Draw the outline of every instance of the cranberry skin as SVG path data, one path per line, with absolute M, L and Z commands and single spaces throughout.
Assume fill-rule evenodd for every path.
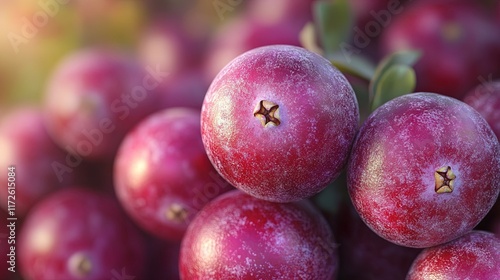
M 410 6 L 395 18 L 384 31 L 380 42 L 382 56 L 403 49 L 414 49 L 422 51 L 422 56 L 416 64 L 417 86 L 416 91 L 434 92 L 458 98 L 462 98 L 466 93 L 476 85 L 479 76 L 487 77 L 491 74 L 498 75 L 499 68 L 497 62 L 500 56 L 500 42 L 498 36 L 490 36 L 497 33 L 497 29 L 487 15 L 472 1 L 422 1 L 416 5 Z
M 74 183 L 75 179 L 75 174 L 74 170 L 66 172 L 54 167 L 60 165 L 65 165 L 65 153 L 54 143 L 47 133 L 44 127 L 42 113 L 38 108 L 32 107 L 18 107 L 4 116 L 0 124 L 0 147 L 1 153 L 0 162 L 0 166 L 3 172 L 0 172 L 0 181 L 4 183 L 4 191 L 0 192 L 1 208 L 7 211 L 7 197 L 9 194 L 7 190 L 8 174 L 8 166 L 15 166 L 15 195 L 16 217 L 23 217 L 34 204 L 48 194 L 61 188 Z
M 65 58 L 56 69 L 51 78 L 44 97 L 44 106 L 46 126 L 53 139 L 63 148 L 73 153 L 88 159 L 109 160 L 114 156 L 119 145 L 127 131 L 143 118 L 158 109 L 158 95 L 153 92 L 158 86 L 162 73 L 148 73 L 159 69 L 150 66 L 151 71 L 147 71 L 133 58 L 125 54 L 109 49 L 93 48 L 78 51 Z
M 326 187 L 343 169 L 358 126 L 359 116 L 358 104 L 352 88 L 343 75 L 325 59 L 318 55 L 298 47 L 281 45 L 274 45 L 255 49 L 240 56 L 227 65 L 213 81 L 205 98 L 202 110 L 201 123 L 202 137 L 208 156 L 220 174 L 235 187 L 255 197 L 276 202 L 287 202 L 299 200 L 314 195 Z M 278 118 L 264 125 L 264 115 L 256 111 L 271 106 L 280 111 L 268 114 Z
M 200 133 L 200 115 L 199 111 L 183 108 L 173 108 L 158 112 L 148 117 L 127 135 L 119 150 L 115 163 L 114 175 L 116 192 L 122 204 L 137 224 L 149 232 L 165 239 L 180 241 L 188 225 L 194 216 L 209 200 L 233 188 L 219 176 L 211 164 L 204 149 Z
M 366 224 L 380 236 L 394 243 L 404 246 L 421 248 L 434 246 L 457 238 L 473 229 L 484 217 L 494 204 L 500 191 L 500 145 L 492 130 L 479 113 L 465 103 L 452 98 L 432 93 L 414 93 L 397 98 L 376 109 L 362 126 L 353 147 L 347 169 L 349 193 L 354 206 Z
M 252 197 L 238 190 L 234 190 L 223 195 L 214 200 L 201 210 L 189 227 L 181 244 L 180 261 L 180 267 L 181 279 L 334 279 L 337 269 L 337 253 L 332 234 L 326 221 L 312 204 L 306 200 L 286 204 L 269 202 Z
M 500 139 L 500 80 L 479 85 L 468 93 L 464 98 L 464 102 L 465 102 L 478 111 L 488 123 L 490 125 L 498 139 Z
M 135 276 L 140 279 L 143 274 L 145 266 L 145 241 L 141 233 L 127 218 L 115 199 L 89 190 L 74 187 L 62 190 L 48 197 L 35 206 L 26 219 L 19 236 L 19 265 L 22 274 L 25 278 L 34 280 L 43 279 L 112 279 L 115 274 Z
M 421 254 L 415 260 L 407 276 L 406 280 L 433 279 L 497 279 L 500 274 L 500 238 L 491 233 L 482 231 L 473 231 L 463 236 L 446 244 L 423 250 Z

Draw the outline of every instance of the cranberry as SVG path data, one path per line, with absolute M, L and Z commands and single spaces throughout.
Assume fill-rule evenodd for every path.
M 127 55 L 110 50 L 95 48 L 78 51 L 63 60 L 50 79 L 49 84 L 45 97 L 45 105 L 46 123 L 48 130 L 59 145 L 70 152 L 85 158 L 100 159 L 109 159 L 113 157 L 126 132 L 143 118 L 158 109 L 158 94 L 152 94 L 166 74 L 153 65 L 142 69 L 139 63 Z
M 208 48 L 204 65 L 204 72 L 207 79 L 211 81 L 229 62 L 241 54 L 254 48 L 277 44 L 281 44 L 301 46 L 298 35 L 304 26 L 305 21 L 289 21 L 263 22 L 245 14 L 232 20 L 221 28 L 218 31 L 214 36 Z
M 127 218 L 116 201 L 112 197 L 108 197 L 92 191 L 76 187 L 59 191 L 48 197 L 35 206 L 26 219 L 19 237 L 19 264 L 22 275 L 28 279 L 111 279 L 115 277 L 128 276 L 141 277 L 145 267 L 145 241 L 142 235 Z
M 378 108 L 366 121 L 361 128 L 354 144 L 348 166 L 348 191 L 355 207 L 366 224 L 383 238 L 400 245 L 420 248 L 434 246 L 457 238 L 473 229 L 485 216 L 495 202 L 500 191 L 500 145 L 492 130 L 479 113 L 465 103 L 452 98 L 432 93 L 416 93 L 406 95 L 392 100 Z
M 114 175 L 116 192 L 123 206 L 140 226 L 151 233 L 163 238 L 173 240 L 180 240 L 193 217 L 209 200 L 226 191 L 233 188 L 218 175 L 206 155 L 200 135 L 200 113 L 194 109 L 173 108 L 155 113 L 147 118 L 128 134 L 120 147 L 115 163 Z
M 180 261 L 180 267 L 181 279 L 332 279 L 336 273 L 337 267 L 337 254 L 332 233 L 326 221 L 312 204 L 306 200 L 285 204 L 269 202 L 252 197 L 238 190 L 234 190 L 218 197 L 201 210 L 189 227 L 181 244 Z
M 138 49 L 139 57 L 143 64 L 148 65 L 156 65 L 161 69 L 168 72 L 168 76 L 160 83 L 158 90 L 160 108 L 183 107 L 187 107 L 200 109 L 209 84 L 201 68 L 205 48 L 207 41 L 206 33 L 203 27 L 188 25 L 180 18 L 174 17 L 167 19 L 158 19 L 151 22 L 147 27 L 139 42 Z
M 381 40 L 382 55 L 385 55 L 401 49 L 417 49 L 422 51 L 422 56 L 415 66 L 417 77 L 417 91 L 434 92 L 460 98 L 478 83 L 478 76 L 487 76 L 493 73 L 500 74 L 497 61 L 500 57 L 499 37 L 491 35 L 497 33 L 497 29 L 485 13 L 472 1 L 422 1 L 406 8 L 385 30 Z
M 262 0 L 254 0 L 248 2 L 245 10 L 245 14 L 254 20 L 261 22 L 270 24 L 284 22 L 299 22 L 304 24 L 313 19 L 313 8 L 314 0 L 299 0 L 295 1 L 279 0 L 270 1 Z
M 168 19 L 162 18 L 152 20 L 146 27 L 138 43 L 138 51 L 140 59 L 144 65 L 158 65 L 161 69 L 170 73 L 176 73 L 183 70 L 187 70 L 197 66 L 201 63 L 207 38 L 203 29 L 196 26 L 188 26 L 182 18 L 170 17 Z
M 2 172 L 0 172 L 0 180 L 4 185 L 0 194 L 1 208 L 7 210 L 8 195 L 12 196 L 9 200 L 15 203 L 15 215 L 22 218 L 34 204 L 48 194 L 60 188 L 75 183 L 75 172 L 70 168 L 68 172 L 59 168 L 65 163 L 65 153 L 51 140 L 44 127 L 42 113 L 38 108 L 30 107 L 20 107 L 5 115 L 0 124 L 0 148 L 1 152 L 0 165 Z M 13 193 L 9 194 L 7 187 L 7 181 L 12 183 Z M 8 167 L 13 166 L 13 176 L 9 181 Z
M 483 83 L 472 90 L 465 96 L 464 101 L 478 111 L 485 119 L 491 127 L 495 133 L 498 139 L 500 139 L 500 80 L 496 81 Z
M 442 245 L 425 249 L 415 260 L 407 276 L 406 280 L 431 279 L 497 279 L 500 274 L 500 238 L 491 233 L 482 231 L 473 231 L 458 239 Z
M 328 183 L 337 177 L 344 167 L 358 126 L 359 112 L 356 98 L 350 85 L 342 74 L 325 59 L 318 55 L 298 47 L 282 45 L 274 45 L 255 49 L 239 56 L 224 68 L 214 80 L 206 95 L 202 109 L 201 126 L 203 140 L 208 156 L 221 175 L 234 186 L 258 198 L 278 202 L 290 202 L 314 195 L 326 187 Z

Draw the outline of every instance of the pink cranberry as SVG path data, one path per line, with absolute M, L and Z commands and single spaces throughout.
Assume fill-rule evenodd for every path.
M 359 112 L 356 98 L 350 85 L 342 74 L 325 59 L 318 55 L 298 47 L 281 45 L 274 45 L 255 49 L 239 56 L 224 68 L 215 79 L 206 95 L 202 110 L 201 125 L 202 137 L 208 156 L 221 175 L 234 186 L 256 197 L 270 201 L 287 202 L 298 200 L 314 195 L 326 187 L 329 182 L 336 178 L 344 167 L 358 126 Z
M 66 154 L 54 143 L 45 130 L 42 114 L 38 108 L 30 107 L 20 107 L 6 114 L 0 122 L 0 148 L 1 152 L 0 167 L 4 171 L 0 173 L 0 180 L 4 185 L 0 193 L 1 207 L 6 211 L 8 207 L 8 195 L 12 196 L 9 200 L 15 203 L 15 215 L 22 218 L 34 204 L 48 194 L 60 188 L 74 183 L 76 171 L 65 165 Z M 8 170 L 9 165 L 13 167 L 14 174 L 9 179 Z M 9 195 L 7 183 L 10 182 L 14 192 Z
M 27 279 L 37 280 L 42 279 L 110 279 L 126 276 L 134 276 L 141 280 L 145 266 L 145 242 L 142 235 L 127 218 L 114 198 L 109 197 L 89 190 L 76 188 L 62 190 L 48 197 L 35 206 L 28 216 L 18 237 L 19 265 L 23 276 Z
M 408 7 L 391 22 L 382 35 L 381 42 L 382 55 L 386 55 L 400 49 L 416 49 L 422 51 L 422 56 L 415 66 L 417 77 L 417 91 L 434 92 L 458 98 L 462 98 L 465 94 L 479 82 L 478 77 L 482 76 L 486 77 L 491 74 L 500 75 L 498 63 L 500 56 L 500 37 L 491 35 L 497 33 L 497 28 L 485 13 L 472 1 L 422 1 Z
M 115 163 L 114 175 L 116 192 L 122 204 L 138 225 L 161 238 L 180 241 L 189 223 L 199 210 L 210 200 L 233 188 L 219 176 L 208 159 L 202 143 L 200 132 L 200 113 L 194 109 L 174 108 L 155 113 L 146 119 L 127 135 L 120 147 Z
M 161 69 L 150 66 L 143 69 L 137 61 L 127 55 L 110 50 L 94 48 L 75 52 L 63 60 L 51 78 L 46 92 L 44 106 L 48 131 L 59 145 L 70 152 L 84 158 L 108 160 L 114 156 L 119 145 L 127 131 L 144 117 L 158 109 L 158 95 L 153 92 L 167 75 Z
M 496 81 L 483 83 L 472 90 L 465 96 L 463 100 L 468 104 L 478 111 L 488 123 L 491 127 L 495 133 L 498 139 L 500 139 L 500 80 Z
M 485 216 L 495 202 L 500 191 L 500 145 L 492 130 L 479 113 L 465 103 L 452 98 L 432 93 L 414 93 L 397 98 L 379 107 L 366 121 L 361 128 L 353 147 L 348 166 L 348 191 L 355 207 L 366 224 L 380 236 L 394 243 L 405 246 L 420 248 L 434 246 L 458 238 L 473 229 Z
M 306 200 L 286 204 L 269 202 L 252 197 L 238 190 L 234 190 L 219 197 L 203 208 L 189 227 L 181 245 L 180 260 L 180 267 L 181 279 L 316 279 L 332 279 L 336 276 L 337 264 L 337 255 L 332 233 L 326 221 L 316 209 Z
M 498 279 L 500 272 L 500 237 L 488 232 L 480 231 L 473 231 L 463 236 L 446 244 L 423 250 L 421 254 L 415 260 L 407 276 L 406 280 L 443 279 Z

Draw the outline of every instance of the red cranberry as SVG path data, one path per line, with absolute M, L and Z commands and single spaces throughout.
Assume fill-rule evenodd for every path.
M 269 202 L 252 197 L 238 190 L 234 190 L 217 198 L 202 209 L 189 227 L 181 246 L 180 261 L 180 267 L 181 279 L 290 279 L 294 278 L 307 279 L 331 279 L 335 276 L 337 268 L 337 255 L 332 233 L 326 221 L 312 204 L 306 200 L 285 204 Z
M 207 157 L 200 135 L 200 114 L 197 110 L 178 108 L 173 108 L 155 113 L 147 118 L 128 134 L 120 147 L 115 163 L 115 186 L 116 192 L 123 206 L 140 226 L 151 233 L 166 239 L 180 240 L 193 217 L 207 202 L 222 193 L 233 188 L 222 179 L 215 170 Z
M 204 67 L 204 72 L 207 79 L 211 81 L 229 62 L 241 54 L 254 48 L 278 44 L 301 46 L 298 35 L 306 22 L 298 21 L 280 21 L 269 23 L 256 20 L 250 16 L 243 15 L 234 19 L 220 29 L 215 35 L 207 51 L 207 55 Z
M 465 103 L 449 97 L 431 93 L 416 93 L 406 95 L 392 100 L 378 108 L 366 121 L 361 128 L 353 147 L 348 166 L 348 189 L 355 208 L 368 226 L 383 238 L 400 245 L 420 248 L 434 246 L 457 238 L 473 229 L 485 216 L 493 205 L 500 191 L 500 145 L 492 130 L 479 113 Z
M 9 193 L 7 187 L 7 181 L 14 184 L 10 187 L 15 187 L 13 195 L 15 206 L 15 213 L 17 217 L 25 216 L 29 209 L 38 201 L 48 194 L 62 187 L 74 183 L 75 173 L 73 169 L 64 170 L 60 168 L 65 162 L 65 153 L 54 143 L 47 133 L 43 124 L 43 118 L 40 110 L 32 107 L 23 107 L 14 110 L 4 116 L 0 124 L 0 148 L 1 152 L 0 167 L 4 171 L 0 173 L 0 181 L 5 184 L 0 193 L 1 207 L 6 211 Z M 14 166 L 12 179 L 8 181 L 8 166 Z
M 477 231 L 473 231 L 455 240 L 439 246 L 425 249 L 415 260 L 407 276 L 406 280 L 443 279 L 498 279 L 500 272 L 500 238 L 489 232 Z
M 180 71 L 197 67 L 201 62 L 207 38 L 205 30 L 196 26 L 189 26 L 180 18 L 173 17 L 167 19 L 163 18 L 157 19 L 148 24 L 139 40 L 138 47 L 138 51 L 140 59 L 146 66 L 153 66 L 158 65 L 161 69 L 170 73 L 176 73 Z
M 279 45 L 256 48 L 238 57 L 225 67 L 214 80 L 206 95 L 202 110 L 201 125 L 203 141 L 209 157 L 220 174 L 234 186 L 256 197 L 270 201 L 287 202 L 298 200 L 314 195 L 326 187 L 343 169 L 358 126 L 359 112 L 356 98 L 350 85 L 342 74 L 325 59 L 318 55 L 298 47 Z
M 101 159 L 109 159 L 113 157 L 126 132 L 143 118 L 158 108 L 158 95 L 153 93 L 167 74 L 153 65 L 144 70 L 135 60 L 126 55 L 109 50 L 95 48 L 79 51 L 71 55 L 62 61 L 51 78 L 46 92 L 45 103 L 46 124 L 49 131 L 58 144 L 65 149 L 84 158 Z
M 421 50 L 423 54 L 415 66 L 417 77 L 417 91 L 434 92 L 460 98 L 468 91 L 477 84 L 479 76 L 487 76 L 493 73 L 498 73 L 499 68 L 497 62 L 500 57 L 499 37 L 491 34 L 497 34 L 497 29 L 485 13 L 472 1 L 423 1 L 407 8 L 385 29 L 381 39 L 381 48 L 384 55 L 403 49 L 414 49 Z
M 142 278 L 145 266 L 145 243 L 142 235 L 127 218 L 118 204 L 114 199 L 89 190 L 77 188 L 71 188 L 62 190 L 48 197 L 35 206 L 26 219 L 19 237 L 19 266 L 24 277 L 35 280 L 42 279 L 109 279 L 126 276 L 134 276 L 138 278 Z
M 196 28 L 186 24 L 182 19 L 176 17 L 167 20 L 163 19 L 156 20 L 149 24 L 139 42 L 138 51 L 140 59 L 145 66 L 156 66 L 169 74 L 160 84 L 158 90 L 160 108 L 183 107 L 187 107 L 200 109 L 203 102 L 204 95 L 207 91 L 209 84 L 201 68 L 201 65 L 207 38 L 205 30 L 199 30 L 207 28 Z
M 488 123 L 491 127 L 495 133 L 498 139 L 500 139 L 500 80 L 492 82 L 487 82 L 478 86 L 472 90 L 465 96 L 464 101 L 478 111 Z
M 264 0 L 254 0 L 248 2 L 245 10 L 245 14 L 254 20 L 260 22 L 271 24 L 283 22 L 299 22 L 303 24 L 313 19 L 313 8 L 314 0 L 299 0 L 295 1 L 281 0 L 268 1 Z

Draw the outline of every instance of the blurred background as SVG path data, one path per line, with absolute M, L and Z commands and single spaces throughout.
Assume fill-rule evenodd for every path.
M 0 120 L 10 112 L 22 107 L 33 106 L 51 113 L 42 106 L 54 73 L 65 58 L 83 49 L 103 47 L 126 53 L 140 62 L 145 70 L 149 67 L 169 75 L 157 89 L 161 100 L 155 109 L 183 106 L 200 109 L 206 92 L 212 80 L 227 63 L 244 52 L 257 47 L 274 44 L 284 44 L 313 47 L 321 53 L 324 43 L 318 35 L 318 28 L 308 31 L 307 24 L 315 20 L 313 0 L 54 0 L 0 0 Z M 477 85 L 492 81 L 500 77 L 500 0 L 341 0 L 348 5 L 341 13 L 324 15 L 324 24 L 339 33 L 334 50 L 346 58 L 354 56 L 363 58 L 368 64 L 351 63 L 354 69 L 366 67 L 369 74 L 385 55 L 401 49 L 418 49 L 424 53 L 416 65 L 417 89 L 436 92 L 460 98 Z M 45 155 L 35 150 L 48 150 L 49 143 L 33 143 L 32 139 L 18 140 L 18 135 L 42 135 L 48 139 L 44 132 L 34 132 L 34 127 L 40 130 L 39 111 L 36 116 L 24 117 L 13 115 L 0 126 L 0 168 L 19 158 L 18 169 L 31 172 L 18 175 L 18 194 L 34 190 L 38 192 L 26 205 L 27 210 L 45 195 L 59 189 L 48 178 L 36 175 L 49 173 L 54 176 L 51 166 L 42 170 L 41 166 L 48 166 L 53 159 L 39 160 L 33 166 L 25 164 Z M 101 161 L 83 162 L 71 179 L 62 185 L 89 185 L 95 189 L 104 189 L 113 194 L 112 161 L 111 157 Z M 368 106 L 368 79 L 354 75 L 347 75 L 357 94 L 363 119 L 371 112 Z M 23 132 L 12 136 L 6 132 L 14 130 L 18 122 L 28 122 L 32 119 L 33 123 L 22 128 Z M 11 146 L 3 145 L 9 141 L 20 150 L 32 145 L 33 149 L 26 153 L 8 153 Z M 329 196 L 320 207 L 328 210 L 335 199 Z M 71 106 L 64 100 L 56 100 L 60 107 Z M 59 151 L 62 163 L 67 154 Z M 30 183 L 35 181 L 41 182 L 39 187 Z M 498 205 L 494 213 L 500 213 Z M 4 241 L 0 249 L 6 249 Z M 343 279 L 363 279 L 354 277 Z
M 1 0 L 0 5 L 0 105 L 1 109 L 27 103 L 34 104 L 40 103 L 49 77 L 56 66 L 65 56 L 77 50 L 91 46 L 110 46 L 127 51 L 136 56 L 146 63 L 160 63 L 172 73 L 184 71 L 190 74 L 178 74 L 188 85 L 191 74 L 205 88 L 212 77 L 229 59 L 249 48 L 270 43 L 285 43 L 298 44 L 298 33 L 306 21 L 310 19 L 310 1 L 306 1 L 291 14 L 285 15 L 289 1 L 269 1 L 275 3 L 268 7 L 267 1 L 229 1 L 225 0 L 205 1 L 107 0 L 103 1 L 87 0 Z M 246 16 L 264 29 L 266 25 L 275 29 L 261 30 L 253 28 L 254 23 L 239 18 L 243 11 L 247 11 L 248 2 L 256 2 Z M 222 32 L 228 35 L 218 35 Z
M 145 63 L 160 63 L 172 73 L 179 73 L 176 77 L 192 88 L 196 86 L 187 81 L 197 81 L 199 90 L 206 88 L 214 76 L 228 61 L 244 51 L 259 46 L 278 43 L 300 45 L 299 34 L 305 24 L 313 19 L 312 0 L 289 1 L 283 0 L 189 0 L 183 1 L 133 0 L 1 0 L 0 5 L 0 89 L 0 110 L 19 104 L 40 102 L 50 74 L 63 57 L 81 48 L 99 45 L 111 46 L 126 50 L 140 58 Z M 349 0 L 350 12 L 356 26 L 363 31 L 370 26 L 370 21 L 377 19 L 375 13 L 388 10 L 389 6 L 395 3 L 398 11 L 403 10 L 409 5 L 428 1 Z M 360 48 L 356 54 L 368 57 L 375 61 L 382 56 L 378 50 L 378 39 L 386 26 L 377 31 L 376 26 L 373 35 L 368 34 L 371 43 L 366 47 Z M 481 1 L 443 1 L 448 2 L 469 2 L 481 7 L 490 17 L 498 19 L 498 1 L 485 0 Z M 185 90 L 182 85 L 170 85 L 178 91 Z

